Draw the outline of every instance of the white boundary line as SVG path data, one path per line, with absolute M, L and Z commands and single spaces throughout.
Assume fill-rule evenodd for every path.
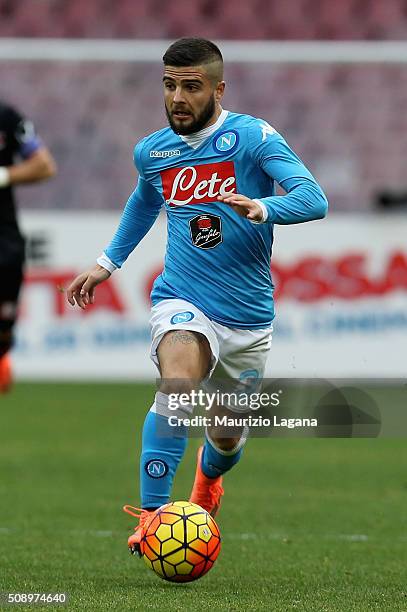
M 265 534 L 254 532 L 229 532 L 225 531 L 221 536 L 222 540 L 238 540 L 243 541 L 264 540 L 269 540 L 285 542 L 304 540 L 320 541 L 327 540 L 331 540 L 353 542 L 384 541 L 390 539 L 373 533 L 371 536 L 364 534 L 328 533 L 314 534 L 297 533 L 287 534 L 272 532 Z M 123 531 L 114 530 L 116 531 L 108 530 L 79 529 L 66 532 L 73 536 L 104 538 L 123 538 Z M 15 527 L 0 527 L 0 536 L 5 535 L 5 536 L 20 533 Z M 390 538 L 394 542 L 403 542 L 407 541 L 407 536 L 401 536 L 394 538 Z
M 403 41 L 241 41 L 221 41 L 217 41 L 227 62 L 253 63 L 306 64 L 356 64 L 360 63 L 399 64 L 407 64 L 407 43 Z M 160 62 L 164 52 L 173 41 L 169 40 L 54 39 L 33 38 L 0 38 L 0 61 L 64 61 L 121 62 Z
M 364 543 L 373 541 L 378 543 L 390 541 L 394 543 L 401 542 L 407 542 L 407 535 L 401 535 L 391 538 L 374 533 L 370 535 L 362 534 L 330 533 L 312 534 L 314 533 L 298 533 L 286 534 L 275 532 L 270 532 L 266 534 L 251 532 L 227 532 L 221 532 L 221 540 L 247 541 L 266 540 L 285 543 L 304 541 L 315 541 L 319 542 L 328 541 L 338 541 L 358 543 Z M 74 537 L 110 539 L 115 538 L 122 539 L 126 537 L 122 531 L 83 529 L 76 529 L 66 532 Z M 3 536 L 13 536 L 19 534 L 21 531 L 13 527 L 0 527 L 0 538 Z

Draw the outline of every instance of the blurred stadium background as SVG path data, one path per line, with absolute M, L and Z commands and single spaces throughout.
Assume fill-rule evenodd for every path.
M 406 60 L 407 6 L 404 0 L 344 0 L 338 4 L 320 0 L 255 1 L 244 3 L 207 0 L 160 2 L 152 0 L 121 0 L 117 2 L 65 0 L 0 0 L 0 94 L 30 117 L 59 163 L 59 174 L 52 182 L 18 190 L 22 224 L 28 239 L 28 263 L 15 358 L 19 378 L 152 378 L 155 372 L 148 359 L 148 290 L 155 275 L 159 272 L 164 248 L 165 222 L 163 217 L 123 269 L 99 290 L 98 303 L 90 313 L 73 313 L 56 287 L 63 287 L 71 277 L 92 263 L 111 236 L 123 206 L 137 179 L 131 155 L 136 140 L 165 124 L 161 88 L 161 56 L 169 41 L 184 35 L 201 35 L 219 41 L 225 55 L 227 88 L 224 107 L 264 118 L 280 131 L 317 177 L 330 198 L 330 219 L 302 227 L 276 228 L 274 271 L 278 309 L 269 375 L 286 376 L 404 376 L 407 341 L 407 200 L 406 160 L 407 156 L 407 67 Z
M 154 371 L 146 356 L 148 345 L 148 288 L 160 268 L 164 248 L 165 220 L 159 222 L 121 273 L 115 275 L 99 295 L 95 309 L 84 315 L 71 311 L 56 288 L 94 261 L 111 236 L 122 208 L 137 179 L 131 154 L 137 139 L 165 124 L 161 91 L 161 56 L 167 41 L 184 35 L 202 35 L 223 42 L 228 84 L 224 107 L 264 118 L 285 136 L 323 185 L 330 201 L 329 220 L 297 228 L 276 228 L 274 267 L 278 308 L 270 376 L 402 376 L 406 369 L 399 356 L 407 351 L 406 156 L 407 53 L 403 43 L 407 30 L 407 7 L 403 0 L 348 0 L 334 4 L 321 0 L 240 3 L 208 0 L 160 2 L 144 0 L 119 2 L 48 0 L 0 0 L 0 71 L 1 95 L 34 120 L 38 130 L 58 161 L 60 174 L 50 183 L 18 190 L 22 223 L 28 239 L 29 260 L 15 358 L 17 375 L 22 378 L 153 377 Z M 260 49 L 253 43 L 268 40 Z
M 273 377 L 322 377 L 405 378 L 407 345 L 407 111 L 407 4 L 405 0 L 250 0 L 170 0 L 0 0 L 0 95 L 30 117 L 58 161 L 59 176 L 45 184 L 17 190 L 21 222 L 28 240 L 28 261 L 14 361 L 18 384 L 0 403 L 0 540 L 1 544 L 0 591 L 69 591 L 72 610 L 276 610 L 331 611 L 406 610 L 406 440 L 251 439 L 239 468 L 227 477 L 227 493 L 219 520 L 225 549 L 212 573 L 190 589 L 172 589 L 125 555 L 125 540 L 132 525 L 119 514 L 123 502 L 137 503 L 136 460 L 143 417 L 153 395 L 154 370 L 149 361 L 149 287 L 162 266 L 166 222 L 163 215 L 122 270 L 99 288 L 96 305 L 84 314 L 69 307 L 61 290 L 76 273 L 91 265 L 109 240 L 137 176 L 131 159 L 135 141 L 165 124 L 161 86 L 161 56 L 169 41 L 182 36 L 206 36 L 219 42 L 225 56 L 227 88 L 224 108 L 260 116 L 280 131 L 320 181 L 330 199 L 330 216 L 321 222 L 276 229 L 273 269 L 277 299 L 277 317 L 268 374 Z M 175 482 L 174 499 L 188 496 L 198 440 L 191 440 Z M 396 406 L 405 414 L 405 385 L 390 387 L 385 379 L 379 407 Z M 305 403 L 310 395 L 300 387 L 297 394 Z M 123 378 L 149 384 L 116 384 Z M 406 434 L 395 424 L 396 436 Z

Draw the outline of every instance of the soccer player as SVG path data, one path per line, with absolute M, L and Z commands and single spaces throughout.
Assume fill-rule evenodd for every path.
M 119 268 L 150 229 L 164 204 L 168 220 L 168 240 L 163 273 L 155 281 L 152 292 L 152 339 L 151 356 L 159 370 L 162 382 L 144 422 L 140 463 L 141 509 L 139 524 L 127 542 L 131 551 L 138 551 L 143 529 L 153 510 L 168 502 L 174 475 L 186 448 L 186 431 L 181 428 L 172 436 L 170 421 L 169 393 L 185 392 L 186 381 L 201 381 L 216 377 L 240 380 L 250 377 L 261 379 L 269 350 L 274 313 L 270 261 L 274 224 L 294 224 L 323 218 L 327 211 L 327 200 L 314 178 L 278 132 L 264 120 L 222 109 L 221 102 L 225 90 L 222 55 L 217 46 L 206 39 L 184 38 L 173 43 L 165 53 L 163 81 L 165 108 L 169 126 L 142 139 L 135 147 L 134 160 L 139 173 L 137 188 L 129 198 L 114 237 L 93 268 L 79 275 L 66 291 L 69 302 L 84 309 L 95 300 L 95 287 Z M 247 434 L 231 437 L 209 429 L 203 446 L 199 449 L 195 479 L 190 499 L 215 516 L 223 493 L 222 476 L 239 461 Z M 287 195 L 274 196 L 275 183 L 281 184 Z M 192 405 L 182 408 L 187 414 L 192 412 Z M 124 507 L 131 514 L 134 508 Z
M 16 320 L 18 298 L 23 278 L 24 252 L 24 240 L 19 229 L 16 214 L 13 185 L 37 182 L 53 176 L 56 172 L 56 165 L 52 156 L 36 134 L 32 123 L 26 119 L 15 109 L 0 101 L 0 273 L 1 277 L 0 292 L 0 393 L 8 391 L 11 385 L 12 379 L 9 352 L 12 345 L 13 331 Z

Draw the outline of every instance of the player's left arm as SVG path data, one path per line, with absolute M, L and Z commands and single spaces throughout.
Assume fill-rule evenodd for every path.
M 279 183 L 286 192 L 285 196 L 273 196 L 251 199 L 239 194 L 233 194 L 219 199 L 233 207 L 235 211 L 253 222 L 261 223 L 267 221 L 278 224 L 293 224 L 320 219 L 326 216 L 328 207 L 327 199 L 321 188 L 313 176 L 300 159 L 290 148 L 281 135 L 265 122 L 258 120 L 249 130 L 249 141 L 252 155 L 255 161 L 271 178 Z
M 13 147 L 14 153 L 19 156 L 21 160 L 9 166 L 4 166 L 0 167 L 0 187 L 6 187 L 10 185 L 26 183 L 32 183 L 47 179 L 56 174 L 57 168 L 56 163 L 52 155 L 48 149 L 39 138 L 36 133 L 33 124 L 14 111 L 10 109 L 9 130 L 10 137 Z

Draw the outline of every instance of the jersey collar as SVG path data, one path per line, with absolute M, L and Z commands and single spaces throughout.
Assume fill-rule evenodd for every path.
M 178 135 L 182 140 L 193 149 L 197 149 L 205 140 L 219 129 L 224 122 L 227 117 L 229 111 L 225 110 L 222 110 L 220 115 L 215 123 L 195 133 L 188 135 Z

